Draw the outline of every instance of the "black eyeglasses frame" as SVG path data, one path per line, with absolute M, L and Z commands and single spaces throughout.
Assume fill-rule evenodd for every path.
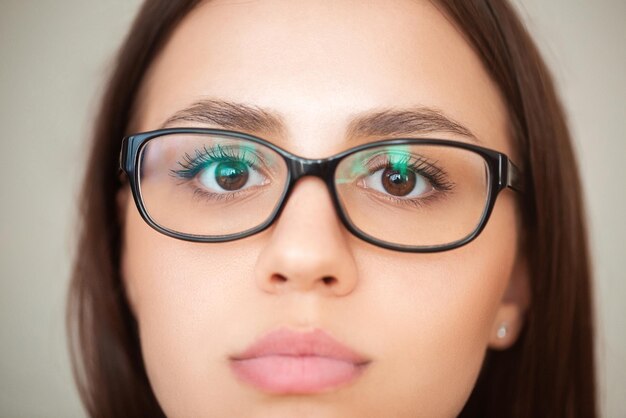
M 307 159 L 291 153 L 262 138 L 236 131 L 221 129 L 197 128 L 166 128 L 125 136 L 122 141 L 119 161 L 121 170 L 127 175 L 134 201 L 141 216 L 147 224 L 156 230 L 170 237 L 193 242 L 225 242 L 245 238 L 267 229 L 280 215 L 297 181 L 304 176 L 314 176 L 322 179 L 328 188 L 336 211 L 345 227 L 355 236 L 369 243 L 384 248 L 403 252 L 428 253 L 451 250 L 467 244 L 476 238 L 483 230 L 491 214 L 500 191 L 507 188 L 523 193 L 522 173 L 506 154 L 485 147 L 458 141 L 430 138 L 391 138 L 366 143 L 346 150 L 324 159 Z M 409 246 L 382 241 L 359 230 L 351 221 L 342 207 L 336 190 L 334 178 L 336 168 L 342 159 L 357 152 L 386 145 L 419 145 L 430 145 L 447 146 L 469 150 L 483 157 L 489 170 L 489 188 L 486 205 L 480 221 L 474 231 L 464 238 L 447 244 L 430 246 Z M 141 195 L 139 173 L 138 167 L 142 149 L 151 139 L 174 134 L 216 135 L 237 138 L 260 144 L 271 149 L 283 158 L 288 170 L 285 187 L 276 207 L 265 222 L 258 226 L 236 234 L 208 236 L 181 233 L 161 226 L 150 217 L 144 205 Z

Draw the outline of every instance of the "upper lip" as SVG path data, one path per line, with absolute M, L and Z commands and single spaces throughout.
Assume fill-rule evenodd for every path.
M 370 362 L 370 360 L 349 347 L 342 344 L 335 339 L 322 329 L 318 328 L 308 332 L 296 332 L 283 327 L 272 331 L 259 338 L 242 352 L 230 357 L 233 360 L 243 360 L 253 358 L 275 355 L 294 356 L 313 356 L 326 357 L 353 363 L 356 364 L 365 364 Z

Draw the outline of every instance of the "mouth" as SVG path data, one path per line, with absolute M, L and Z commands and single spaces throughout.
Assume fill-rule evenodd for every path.
M 229 358 L 231 369 L 240 380 L 265 392 L 277 394 L 301 394 L 327 392 L 347 385 L 357 380 L 372 361 L 337 341 L 320 328 L 307 333 L 299 333 L 284 328 L 280 328 L 265 335 L 241 353 Z

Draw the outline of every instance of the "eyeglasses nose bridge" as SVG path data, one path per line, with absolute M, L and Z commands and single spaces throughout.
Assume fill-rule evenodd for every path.
M 286 191 L 282 198 L 282 200 L 276 213 L 275 218 L 279 217 L 286 204 L 295 188 L 297 181 L 306 176 L 311 176 L 320 178 L 325 184 L 329 193 L 332 203 L 342 220 L 344 217 L 338 203 L 337 197 L 334 190 L 333 183 L 333 172 L 337 162 L 335 158 L 321 159 L 308 159 L 289 155 L 286 159 L 289 173 L 289 179 Z
M 327 184 L 331 170 L 330 160 L 326 159 L 315 159 L 293 158 L 288 161 L 289 169 L 291 176 L 291 181 L 292 183 L 304 176 L 313 176 L 321 178 Z

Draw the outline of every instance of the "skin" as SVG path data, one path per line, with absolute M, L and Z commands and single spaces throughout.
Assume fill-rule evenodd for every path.
M 324 183 L 309 176 L 298 183 L 280 218 L 268 230 L 242 240 L 215 244 L 192 243 L 170 238 L 150 228 L 141 218 L 126 187 L 117 198 L 125 221 L 122 271 L 130 305 L 138 321 L 144 360 L 153 391 L 169 417 L 453 417 L 462 409 L 475 383 L 487 349 L 507 349 L 517 338 L 528 302 L 527 277 L 524 257 L 519 252 L 520 228 L 514 193 L 509 190 L 500 194 L 485 230 L 473 242 L 455 250 L 429 254 L 403 253 L 373 246 L 351 235 L 339 221 Z M 355 0 L 294 1 L 261 0 L 257 1 L 215 1 L 199 6 L 182 21 L 144 79 L 133 127 L 134 132 L 158 129 L 170 115 L 202 98 L 226 99 L 267 108 L 280 114 L 287 128 L 281 136 L 269 137 L 252 131 L 296 154 L 312 158 L 326 157 L 349 148 L 344 134 L 351 116 L 380 107 L 429 106 L 440 110 L 473 132 L 483 145 L 515 157 L 509 133 L 506 110 L 500 94 L 478 58 L 457 29 L 429 2 L 404 0 L 363 2 Z M 353 384 L 326 393 L 310 395 L 269 395 L 237 380 L 229 368 L 228 356 L 244 349 L 259 336 L 279 326 L 304 331 L 319 327 L 373 360 L 365 374 Z M 468 142 L 463 136 L 442 131 L 428 136 Z M 495 330 L 506 321 L 508 334 L 499 340 Z M 363 143 L 381 138 L 360 138 Z

